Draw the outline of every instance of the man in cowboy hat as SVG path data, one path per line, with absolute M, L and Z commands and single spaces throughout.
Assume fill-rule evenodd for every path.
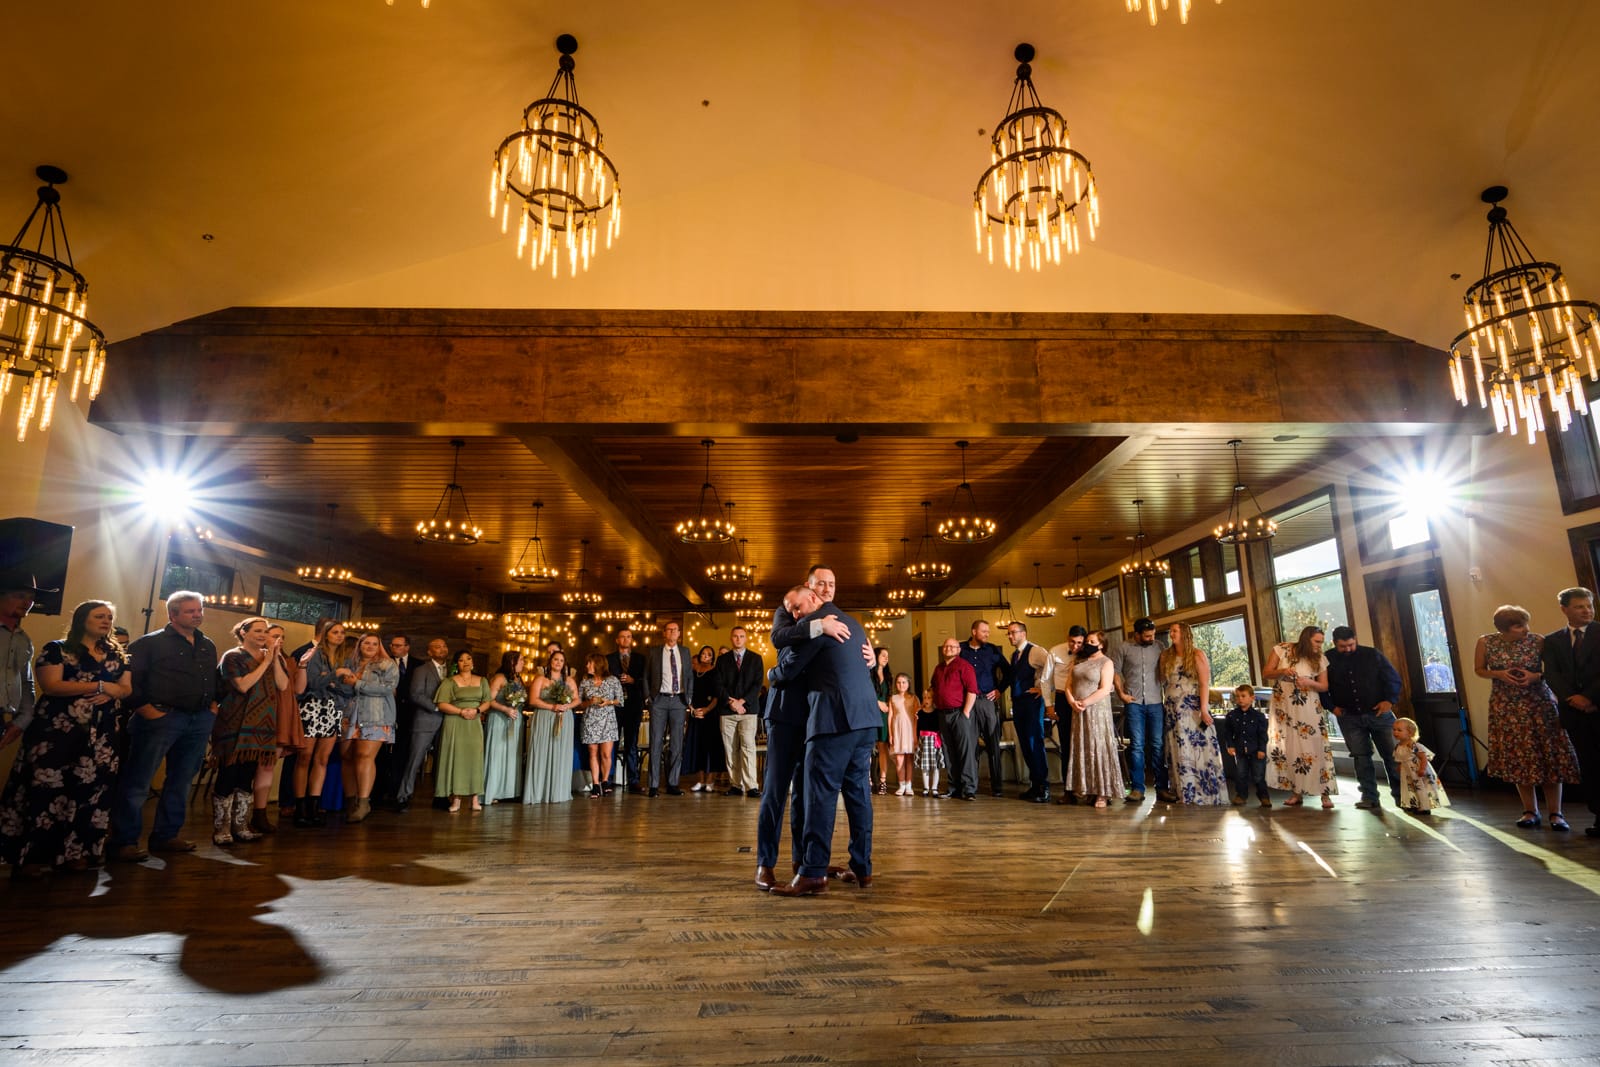
M 33 645 L 20 623 L 33 606 L 37 595 L 56 592 L 39 588 L 34 577 L 15 570 L 0 570 L 0 711 L 9 721 L 0 737 L 0 750 L 20 738 L 32 718 L 35 699 L 35 684 L 33 674 Z

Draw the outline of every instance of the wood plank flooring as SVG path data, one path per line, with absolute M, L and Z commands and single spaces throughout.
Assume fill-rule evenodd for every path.
M 363 825 L 282 832 L 262 843 L 171 858 L 0 889 L 0 1064 L 280 1065 L 491 1060 L 551 1064 L 842 1064 L 1041 1065 L 1595 1064 L 1600 1061 L 1600 839 L 1516 829 L 1512 796 L 1479 793 L 1426 823 L 1390 810 L 1375 817 L 1341 796 L 1337 810 L 1045 807 L 985 797 L 973 804 L 876 797 L 876 885 L 798 901 L 773 898 L 752 888 L 755 801 L 717 796 L 580 798 L 561 806 L 496 805 L 483 814 L 379 813 Z

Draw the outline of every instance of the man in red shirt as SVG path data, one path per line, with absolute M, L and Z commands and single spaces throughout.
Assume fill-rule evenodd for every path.
M 975 670 L 959 653 L 959 642 L 953 636 L 946 639 L 940 647 L 940 664 L 933 670 L 927 702 L 937 712 L 940 732 L 950 764 L 951 792 L 941 795 L 945 799 L 975 800 L 977 791 L 976 728 L 972 715 L 979 688 Z

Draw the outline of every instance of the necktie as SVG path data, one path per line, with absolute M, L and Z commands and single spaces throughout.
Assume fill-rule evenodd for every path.
M 667 650 L 669 658 L 671 662 L 670 683 L 670 690 L 674 695 L 680 691 L 679 674 L 678 662 L 675 647 L 669 647 Z
M 742 650 L 740 650 L 735 652 L 736 662 L 736 670 L 742 667 Z
M 1573 628 L 1571 643 L 1573 653 L 1575 657 L 1579 651 L 1583 642 L 1584 632 L 1583 628 Z

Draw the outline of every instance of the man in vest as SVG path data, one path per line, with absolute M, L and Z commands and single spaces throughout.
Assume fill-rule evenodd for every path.
M 1013 621 L 1007 626 L 1006 633 L 1013 650 L 1009 670 L 1012 713 L 1019 746 L 1028 770 L 1030 785 L 1020 798 L 1038 803 L 1047 803 L 1050 799 L 1044 729 L 1044 709 L 1041 685 L 1041 676 L 1049 661 L 1049 653 L 1043 648 L 1028 641 L 1026 625 Z

